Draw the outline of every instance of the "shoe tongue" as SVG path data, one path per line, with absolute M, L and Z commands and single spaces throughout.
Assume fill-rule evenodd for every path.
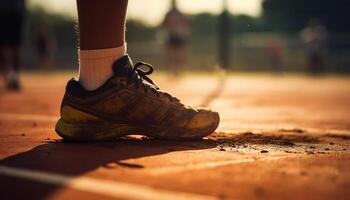
M 125 76 L 129 74 L 132 71 L 133 65 L 132 61 L 128 55 L 126 55 L 122 57 L 114 62 L 113 67 L 113 72 L 115 76 Z

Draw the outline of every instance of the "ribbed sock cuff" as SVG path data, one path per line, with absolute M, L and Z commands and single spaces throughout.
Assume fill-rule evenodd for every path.
M 96 89 L 102 85 L 108 79 L 113 76 L 113 71 L 112 66 L 114 62 L 126 54 L 126 45 L 114 48 L 103 49 L 89 50 L 79 50 L 79 81 L 86 90 L 92 90 Z
M 125 43 L 124 45 L 119 47 L 102 49 L 86 50 L 78 50 L 79 58 L 79 60 L 85 60 L 96 59 L 116 57 L 120 57 L 126 54 L 127 49 L 127 45 Z

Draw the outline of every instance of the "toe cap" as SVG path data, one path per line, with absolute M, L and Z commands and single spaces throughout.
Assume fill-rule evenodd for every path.
M 191 129 L 199 129 L 211 127 L 215 126 L 215 130 L 219 124 L 220 120 L 219 114 L 216 112 L 211 111 L 207 110 L 199 110 L 198 113 L 195 114 L 191 120 L 186 126 L 186 128 Z

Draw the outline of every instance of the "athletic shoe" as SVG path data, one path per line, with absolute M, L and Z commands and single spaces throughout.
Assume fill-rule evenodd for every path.
M 154 138 L 172 140 L 185 140 L 198 139 L 208 135 L 215 131 L 219 124 L 219 113 L 208 110 L 190 108 L 181 103 L 180 100 L 160 90 L 147 75 L 151 74 L 153 70 L 152 66 L 146 63 L 140 62 L 133 65 L 128 55 L 117 60 L 113 65 L 114 76 L 108 80 L 99 88 L 93 91 L 86 91 L 79 82 L 73 79 L 68 82 L 61 106 L 61 117 L 56 125 L 56 132 L 63 138 L 67 140 L 78 141 L 104 141 L 113 140 L 127 135 L 136 134 L 140 134 Z M 148 72 L 140 69 L 142 66 L 148 68 Z

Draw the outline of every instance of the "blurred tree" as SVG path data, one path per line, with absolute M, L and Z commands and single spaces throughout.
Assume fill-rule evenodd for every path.
M 233 32 L 236 33 L 253 32 L 257 32 L 264 31 L 265 29 L 263 26 L 262 20 L 259 18 L 246 15 L 239 15 L 235 16 L 232 16 L 232 19 L 233 18 L 231 23 L 234 23 L 230 26 L 233 28 Z
M 155 39 L 157 30 L 156 29 L 155 27 L 152 27 L 146 24 L 141 21 L 132 19 L 129 19 L 127 22 L 127 41 L 132 42 L 148 41 L 153 40 Z
M 264 0 L 262 4 L 263 10 L 263 17 L 265 25 L 269 30 L 273 31 L 292 32 L 296 32 L 300 30 L 307 25 L 307 23 L 310 19 L 315 18 L 319 19 L 325 26 L 329 30 L 333 32 L 350 32 L 350 1 L 348 0 L 287 0 Z
M 51 13 L 43 8 L 39 6 L 30 7 L 28 14 L 28 33 L 25 39 L 27 44 L 26 49 L 27 60 L 27 64 L 28 68 L 33 68 L 37 67 L 36 58 L 35 54 L 39 47 L 43 48 L 42 44 L 46 48 L 52 49 L 51 53 L 52 64 L 60 68 L 68 68 L 75 67 L 77 58 L 77 53 L 76 49 L 78 45 L 76 33 L 78 29 L 76 25 L 75 19 L 72 18 L 66 15 Z M 44 33 L 44 36 L 40 36 L 40 35 Z
M 74 27 L 74 20 L 63 15 L 49 13 L 42 8 L 40 7 L 35 7 L 30 10 L 30 17 L 31 31 L 36 30 L 40 28 L 46 28 L 49 33 L 55 36 L 55 37 L 60 45 L 61 46 L 75 46 L 76 42 L 75 43 L 76 39 Z
M 231 29 L 230 32 L 234 34 L 248 32 L 257 32 L 266 30 L 266 28 L 262 26 L 265 24 L 262 22 L 261 18 L 257 17 L 254 17 L 246 15 L 234 15 L 228 14 Z M 210 36 L 215 35 L 217 32 L 217 28 L 218 20 L 217 16 L 209 13 L 203 13 L 196 15 L 192 15 L 190 18 L 191 27 L 192 29 L 193 35 Z
M 203 13 L 196 15 L 192 15 L 190 18 L 190 24 L 192 32 L 192 35 L 196 35 L 205 36 L 212 35 L 216 34 L 217 22 L 217 16 L 214 15 L 209 13 Z

